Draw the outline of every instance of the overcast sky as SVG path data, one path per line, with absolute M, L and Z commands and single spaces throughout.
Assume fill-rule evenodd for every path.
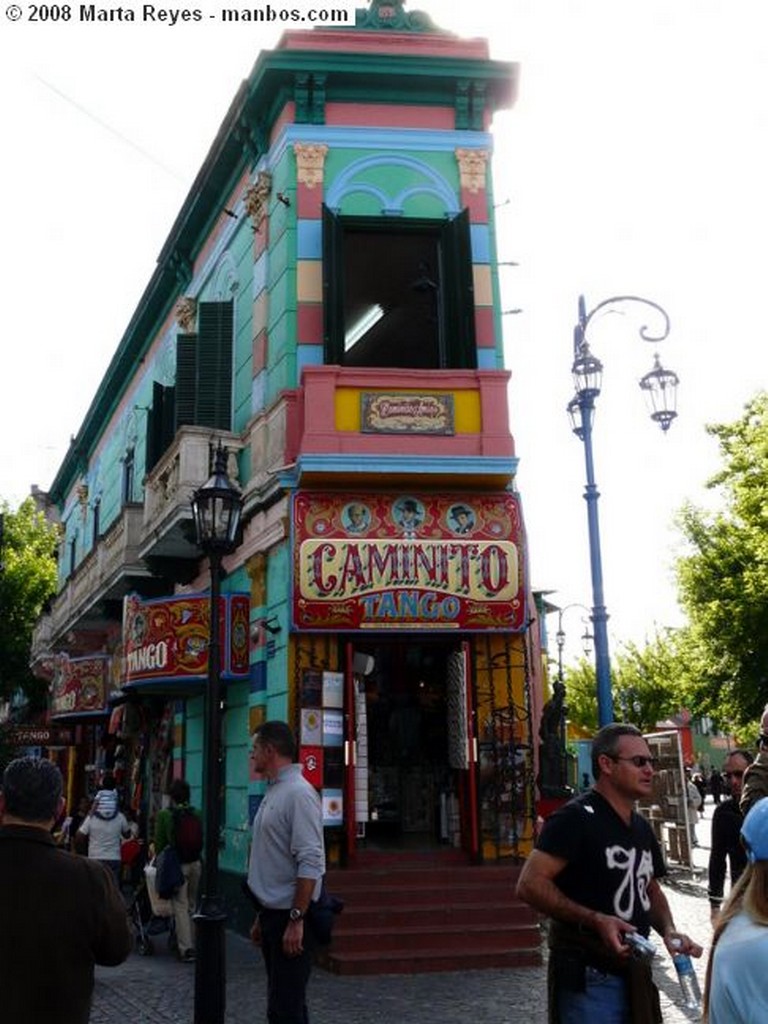
M 465 35 L 490 37 L 492 57 L 521 62 L 517 105 L 495 120 L 494 175 L 501 260 L 520 264 L 501 268 L 504 309 L 523 309 L 504 318 L 512 427 L 520 460 L 519 483 L 529 535 L 531 581 L 559 603 L 591 603 L 582 446 L 570 432 L 564 409 L 571 395 L 572 331 L 581 291 L 589 309 L 613 295 L 639 294 L 665 307 L 673 328 L 659 354 L 680 376 L 679 419 L 665 436 L 648 419 L 636 381 L 652 366 L 653 349 L 639 339 L 637 316 L 610 316 L 593 325 L 592 346 L 606 366 L 594 427 L 610 641 L 643 640 L 656 626 L 680 623 L 670 565 L 679 542 L 672 520 L 683 501 L 709 502 L 704 483 L 718 465 L 716 445 L 704 434 L 705 423 L 733 419 L 768 376 L 764 320 L 768 98 L 768 38 L 762 4 L 735 0 L 562 0 L 408 3 L 408 8 L 427 10 L 439 24 Z M 239 24 L 83 23 L 76 4 L 70 21 L 31 22 L 27 4 L 18 22 L 0 13 L 0 120 L 4 157 L 0 174 L 4 359 L 0 385 L 0 496 L 17 505 L 33 483 L 48 488 L 153 271 L 157 256 L 240 81 L 247 76 L 259 51 L 275 44 L 277 29 Z M 569 639 L 583 632 L 578 608 L 564 618 Z

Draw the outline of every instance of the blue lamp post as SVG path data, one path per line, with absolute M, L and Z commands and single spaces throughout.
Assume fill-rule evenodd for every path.
M 576 392 L 567 407 L 573 431 L 584 444 L 586 475 L 585 499 L 587 506 L 593 605 L 592 614 L 599 727 L 614 721 L 610 673 L 610 662 L 607 627 L 608 615 L 605 607 L 598 509 L 599 492 L 596 485 L 592 441 L 595 401 L 601 392 L 603 364 L 590 350 L 587 338 L 588 327 L 595 316 L 624 303 L 640 304 L 654 311 L 661 319 L 661 330 L 653 333 L 644 323 L 638 331 L 642 340 L 657 344 L 667 338 L 670 328 L 669 317 L 662 307 L 649 300 L 635 296 L 619 296 L 604 300 L 587 313 L 584 297 L 579 296 L 578 320 L 574 330 L 574 360 L 571 368 Z M 677 374 L 662 367 L 659 356 L 655 354 L 653 368 L 638 382 L 649 403 L 651 419 L 666 432 L 676 416 L 676 394 L 679 381 Z

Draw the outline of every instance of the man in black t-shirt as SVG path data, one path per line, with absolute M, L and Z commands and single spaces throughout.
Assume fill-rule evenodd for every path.
M 560 1024 L 594 1024 L 597 1020 L 620 1024 L 649 1024 L 660 1019 L 657 994 L 648 964 L 632 958 L 624 936 L 635 931 L 646 937 L 653 927 L 663 938 L 670 953 L 684 952 L 700 957 L 702 948 L 675 928 L 668 902 L 658 881 L 665 871 L 661 850 L 648 822 L 634 810 L 636 800 L 650 798 L 654 767 L 648 746 L 640 731 L 632 725 L 614 724 L 602 728 L 594 738 L 592 750 L 593 788 L 571 800 L 546 820 L 534 851 L 529 855 L 517 885 L 518 896 L 551 918 L 549 973 L 550 1021 Z

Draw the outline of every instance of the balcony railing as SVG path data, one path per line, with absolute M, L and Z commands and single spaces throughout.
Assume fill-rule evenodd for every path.
M 119 598 L 132 587 L 136 578 L 147 576 L 148 572 L 138 555 L 142 531 L 142 505 L 128 505 L 123 508 L 119 517 L 99 539 L 96 545 L 81 563 L 52 603 L 50 613 L 39 620 L 33 635 L 31 655 L 32 664 L 41 661 L 62 637 L 89 618 L 96 606 L 105 600 Z

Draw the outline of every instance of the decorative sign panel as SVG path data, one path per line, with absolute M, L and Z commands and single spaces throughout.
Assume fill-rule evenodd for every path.
M 144 681 L 206 679 L 208 670 L 210 595 L 190 595 L 144 601 L 133 593 L 124 598 L 123 621 L 124 665 L 123 683 L 128 684 Z M 221 679 L 244 678 L 249 675 L 249 599 L 247 595 L 235 594 L 220 597 L 218 622 L 221 658 Z
M 458 495 L 410 494 L 345 494 L 298 491 L 293 500 L 293 621 L 296 628 L 307 630 L 423 629 L 442 630 L 523 630 L 525 622 L 523 567 L 518 548 L 522 531 L 517 497 L 510 493 Z
M 362 392 L 361 397 L 361 430 L 365 433 L 424 434 L 454 435 L 454 400 L 451 394 L 420 394 L 412 392 Z
M 106 711 L 107 686 L 110 658 L 106 655 L 99 655 L 77 658 L 70 658 L 65 654 L 56 654 L 54 672 L 51 686 L 51 713 L 53 717 L 65 715 L 91 714 Z

